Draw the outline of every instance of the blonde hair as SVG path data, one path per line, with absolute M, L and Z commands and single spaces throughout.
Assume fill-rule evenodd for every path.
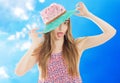
M 64 38 L 63 48 L 62 51 L 64 60 L 65 58 L 66 65 L 68 65 L 68 73 L 72 76 L 79 76 L 78 64 L 79 60 L 79 55 L 76 45 L 75 41 L 71 33 L 71 25 L 70 20 L 69 18 L 68 26 L 68 30 L 67 30 L 65 35 Z M 36 50 L 35 48 L 33 55 L 39 55 L 39 65 L 41 69 L 41 76 L 44 80 L 47 76 L 47 64 L 51 54 L 54 48 L 54 35 L 53 31 L 46 33 L 43 35 L 44 38 L 44 42 L 41 44 L 40 45 Z

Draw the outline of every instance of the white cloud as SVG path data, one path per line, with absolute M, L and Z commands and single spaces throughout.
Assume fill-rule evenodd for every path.
M 16 32 L 16 39 L 20 39 L 20 37 L 25 38 L 25 34 L 22 30 L 21 32 Z
M 23 28 L 22 31 L 23 33 L 27 33 L 27 29 L 25 28 Z
M 19 18 L 23 20 L 28 20 L 29 19 L 28 15 L 27 15 L 25 10 L 19 7 L 16 7 L 12 9 L 14 15 Z
M 31 44 L 31 42 L 29 41 L 27 41 L 23 43 L 16 43 L 15 48 L 21 50 L 19 51 L 24 51 L 30 48 Z
M 15 38 L 15 35 L 11 35 L 6 39 L 11 40 L 15 40 L 16 36 Z
M 30 24 L 27 24 L 26 27 L 28 30 L 31 30 L 32 28 Z
M 26 41 L 28 42 L 24 42 L 20 47 L 20 50 L 23 51 L 28 49 L 29 47 L 30 49 L 31 43 L 30 41 Z
M 17 8 L 12 9 L 14 10 L 14 14 L 17 16 L 19 16 L 25 13 L 25 11 L 21 8 L 15 7 Z
M 40 30 L 39 25 L 42 25 L 40 23 L 38 26 L 38 24 L 34 22 L 35 23 L 30 24 L 26 24 L 26 25 L 20 32 L 16 32 L 16 34 L 11 35 L 6 39 L 11 40 L 13 40 L 23 38 L 25 38 L 26 34 L 27 36 L 28 34 L 31 29 L 38 28 L 39 28 Z M 43 26 L 40 26 L 40 28 L 41 27 Z
M 19 39 L 20 37 L 20 32 L 16 32 L 16 38 Z
M 28 34 L 30 30 L 35 28 L 39 28 L 39 30 L 42 30 L 43 28 L 43 26 L 40 20 L 36 18 L 37 20 L 38 21 L 34 20 L 36 21 L 31 21 L 30 23 L 26 24 L 26 25 L 22 30 L 18 32 L 16 30 L 16 33 L 9 36 L 8 39 L 9 40 L 13 40 L 17 39 L 24 38 L 27 36 L 28 36 Z M 34 19 L 34 18 L 33 17 L 33 19 Z M 32 19 L 31 18 L 31 20 L 32 20 Z
M 27 9 L 32 11 L 33 10 L 34 10 L 33 6 L 31 2 L 26 3 L 25 5 Z
M 8 35 L 8 33 L 6 32 L 4 32 L 0 30 L 0 35 Z
M 26 35 L 28 31 L 27 28 L 23 28 L 21 32 L 16 32 L 16 34 L 12 35 L 10 35 L 7 39 L 11 41 L 12 40 L 23 38 L 25 38 Z
M 9 1 L 10 0 L 0 0 L 0 6 L 9 7 L 10 6 Z
M 1 68 L 0 66 L 0 78 L 8 78 L 11 77 L 7 74 L 6 69 L 3 65 Z
M 40 3 L 44 3 L 46 1 L 44 0 L 39 0 Z
M 8 11 L 9 15 L 11 15 L 14 17 L 16 17 L 22 20 L 28 20 L 29 18 L 29 14 L 28 16 L 29 12 L 29 11 L 33 11 L 34 9 L 35 1 L 33 0 L 11 0 L 13 1 L 7 0 L 0 0 L 0 7 L 2 7 L 2 10 L 0 11 L 5 12 L 5 10 L 9 10 L 9 13 Z M 7 14 L 8 15 L 7 13 L 4 14 Z

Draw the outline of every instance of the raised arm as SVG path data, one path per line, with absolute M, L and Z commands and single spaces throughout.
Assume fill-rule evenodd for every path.
M 15 74 L 19 76 L 22 76 L 23 75 L 28 71 L 37 63 L 38 63 L 39 56 L 35 55 L 37 56 L 33 55 L 35 56 L 31 56 L 33 52 L 35 49 L 36 48 L 41 44 L 41 38 L 38 38 L 38 34 L 36 33 L 35 32 L 36 29 L 32 29 L 34 30 L 31 30 L 29 34 L 32 39 L 32 45 L 31 46 L 24 55 L 18 63 L 15 69 Z
M 76 14 L 76 15 L 85 17 L 89 19 L 98 25 L 99 27 L 103 32 L 102 34 L 97 35 L 93 36 L 89 36 L 85 38 L 81 38 L 75 39 L 78 41 L 84 39 L 82 42 L 82 44 L 81 43 L 81 42 L 78 43 L 78 47 L 79 46 L 83 49 L 83 50 L 97 46 L 102 44 L 109 40 L 116 34 L 116 30 L 113 28 L 115 27 L 113 27 L 109 24 L 103 20 L 89 12 L 86 7 L 83 3 L 77 3 L 81 6 L 78 7 L 77 5 L 77 10 L 78 10 L 82 13 Z M 82 45 L 83 46 L 81 46 L 79 45 Z

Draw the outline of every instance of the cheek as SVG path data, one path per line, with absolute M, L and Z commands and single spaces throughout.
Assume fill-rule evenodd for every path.
M 57 37 L 57 31 L 54 32 L 54 37 Z
M 64 31 L 65 33 L 68 29 L 67 25 L 64 29 Z

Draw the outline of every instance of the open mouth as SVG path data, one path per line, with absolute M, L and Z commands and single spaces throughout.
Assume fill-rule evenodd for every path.
M 57 36 L 60 37 L 61 37 L 65 34 L 62 32 L 57 32 Z

